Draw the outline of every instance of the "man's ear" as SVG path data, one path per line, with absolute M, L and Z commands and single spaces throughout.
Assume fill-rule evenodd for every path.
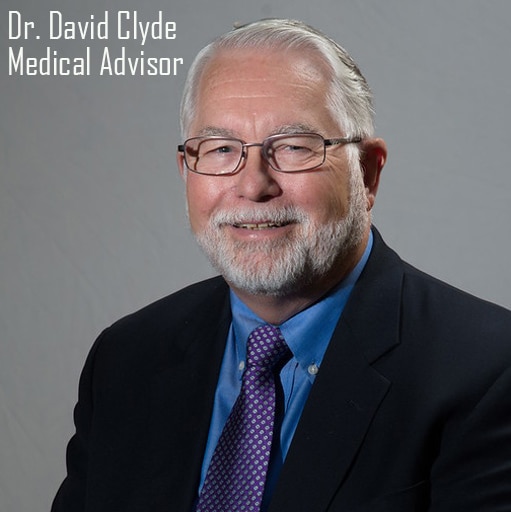
M 177 151 L 176 154 L 176 159 L 179 171 L 182 178 L 186 181 L 187 170 L 186 167 L 184 160 L 184 155 L 181 151 Z
M 362 141 L 360 149 L 361 153 L 360 161 L 363 172 L 364 181 L 368 203 L 368 211 L 373 208 L 377 191 L 379 186 L 380 174 L 386 162 L 387 152 L 386 144 L 383 139 L 377 138 L 370 138 Z

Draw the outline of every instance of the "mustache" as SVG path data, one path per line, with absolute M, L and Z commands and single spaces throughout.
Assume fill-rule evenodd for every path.
M 304 223 L 308 221 L 308 215 L 300 208 L 294 206 L 274 207 L 264 206 L 266 207 L 253 207 L 240 209 L 218 210 L 210 217 L 210 225 L 217 227 L 221 227 L 227 225 L 237 225 L 247 223 L 262 223 L 266 222 L 277 224 Z

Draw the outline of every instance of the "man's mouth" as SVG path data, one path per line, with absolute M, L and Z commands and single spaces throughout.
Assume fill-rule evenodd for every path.
M 252 230 L 259 230 L 277 228 L 282 227 L 288 224 L 288 222 L 262 222 L 258 223 L 234 223 L 233 226 L 237 228 Z

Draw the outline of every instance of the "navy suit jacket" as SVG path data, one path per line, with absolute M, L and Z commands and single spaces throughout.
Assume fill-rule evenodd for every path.
M 270 505 L 269 512 L 409 512 L 414 511 L 447 512 L 511 511 L 511 313 L 455 289 L 409 266 L 384 244 L 376 230 L 372 254 L 339 321 L 300 420 Z M 92 348 L 80 379 L 79 400 L 75 410 L 76 433 L 67 447 L 68 474 L 55 499 L 52 512 L 189 512 L 195 499 L 222 356 L 231 319 L 228 288 L 222 278 L 214 278 L 182 290 L 123 319 L 102 333 Z

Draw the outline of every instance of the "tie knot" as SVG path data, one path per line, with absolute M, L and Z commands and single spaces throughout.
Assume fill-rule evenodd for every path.
M 282 358 L 288 350 L 286 343 L 279 328 L 268 324 L 265 324 L 254 329 L 249 336 L 247 343 L 247 366 L 251 367 L 255 366 L 264 369 L 271 370 Z

